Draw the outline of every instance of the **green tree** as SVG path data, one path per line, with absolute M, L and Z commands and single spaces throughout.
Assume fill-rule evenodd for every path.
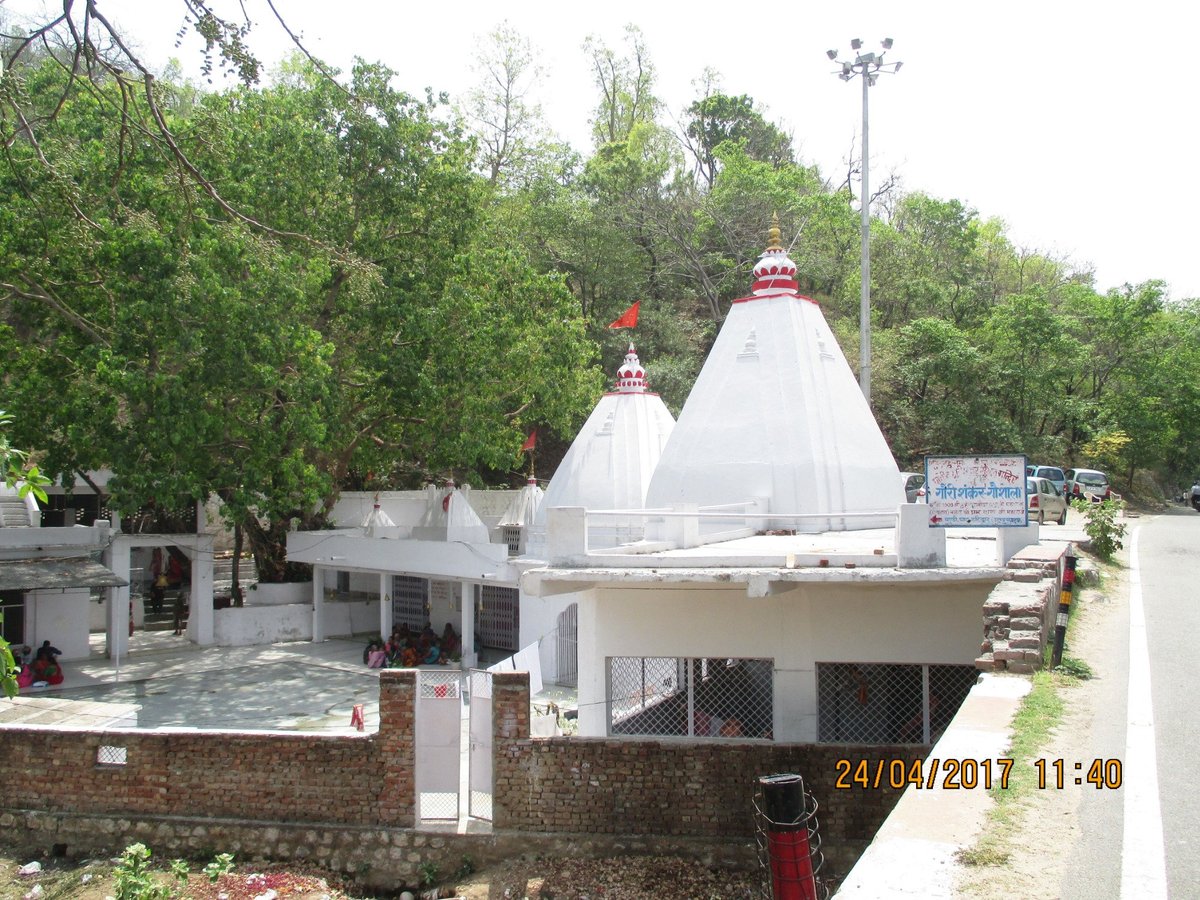
M 684 142 L 695 161 L 697 172 L 702 182 L 710 189 L 715 185 L 719 169 L 718 147 L 728 141 L 738 144 L 749 158 L 776 166 L 794 162 L 790 136 L 766 120 L 749 95 L 733 96 L 718 92 L 718 76 L 711 70 L 707 70 L 702 77 L 703 96 L 688 107 L 683 129 Z

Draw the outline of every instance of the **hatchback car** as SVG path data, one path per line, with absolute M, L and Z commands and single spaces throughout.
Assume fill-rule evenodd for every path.
M 1067 500 L 1049 479 L 1041 477 L 1031 477 L 1026 479 L 1027 491 L 1027 508 L 1029 518 L 1040 525 L 1050 520 L 1062 526 L 1066 523 L 1068 508 Z
M 1086 499 L 1092 502 L 1100 502 L 1111 499 L 1113 495 L 1107 475 L 1102 471 L 1087 469 L 1068 469 L 1065 474 L 1066 480 L 1063 491 L 1069 500 Z
M 1041 477 L 1050 480 L 1058 489 L 1061 495 L 1064 491 L 1066 476 L 1063 470 L 1059 467 L 1044 465 L 1032 465 L 1027 466 L 1026 473 L 1028 477 Z

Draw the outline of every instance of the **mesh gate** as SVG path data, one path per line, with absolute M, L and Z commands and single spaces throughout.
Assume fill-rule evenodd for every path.
M 978 671 L 971 665 L 949 665 L 839 663 L 817 663 L 818 740 L 822 742 L 844 742 L 878 744 L 931 744 L 940 737 L 978 677 Z
M 418 681 L 415 729 L 416 747 L 416 765 L 417 819 L 458 820 L 461 760 L 462 709 L 461 671 L 418 671 Z
M 491 672 L 473 669 L 468 675 L 469 693 L 468 812 L 471 817 L 491 820 L 493 792 L 492 781 L 492 697 Z
M 714 738 L 773 738 L 773 660 L 746 658 L 667 658 L 611 657 L 609 661 L 609 733 L 616 735 L 680 736 Z

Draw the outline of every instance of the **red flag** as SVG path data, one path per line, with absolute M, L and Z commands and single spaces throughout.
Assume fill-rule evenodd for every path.
M 609 328 L 615 329 L 636 327 L 638 317 L 640 301 L 635 301 L 621 316 L 608 325 Z
M 521 447 L 519 452 L 525 452 L 534 449 L 536 442 L 537 429 L 535 427 Z

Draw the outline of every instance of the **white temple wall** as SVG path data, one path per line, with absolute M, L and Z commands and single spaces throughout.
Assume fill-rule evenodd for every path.
M 761 598 L 749 598 L 744 587 L 664 586 L 654 591 L 609 589 L 580 594 L 580 634 L 591 634 L 595 640 L 580 642 L 580 734 L 596 736 L 607 733 L 605 706 L 608 657 L 732 657 L 774 659 L 775 735 L 780 741 L 810 741 L 816 738 L 816 663 L 821 662 L 920 663 L 973 664 L 980 642 L 980 611 L 992 584 L 872 585 L 805 585 Z
M 85 587 L 33 591 L 27 592 L 25 606 L 27 619 L 25 627 L 26 641 L 35 651 L 46 639 L 62 652 L 62 660 L 85 659 L 90 655 L 88 636 L 91 611 L 90 590 Z

